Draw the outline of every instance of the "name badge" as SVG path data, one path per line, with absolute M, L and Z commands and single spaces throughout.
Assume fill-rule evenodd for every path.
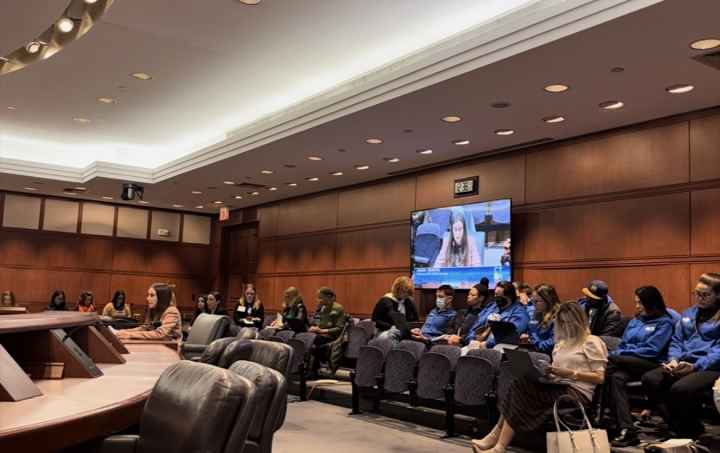
M 685 323 L 691 323 L 691 318 L 687 317 L 683 317 L 682 320 Z
M 496 313 L 489 315 L 488 319 L 492 321 L 497 321 L 501 320 L 500 315 L 501 314 Z
M 648 332 L 653 332 L 655 330 L 655 326 L 646 326 L 645 329 Z

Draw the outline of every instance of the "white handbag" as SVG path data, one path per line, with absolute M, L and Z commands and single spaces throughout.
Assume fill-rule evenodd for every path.
M 611 452 L 606 430 L 593 429 L 582 405 L 573 398 L 566 396 L 562 396 L 555 402 L 553 410 L 556 428 L 557 432 L 550 432 L 546 433 L 547 453 L 609 453 Z M 558 403 L 564 398 L 573 402 L 580 408 L 587 429 L 572 431 L 560 418 L 558 411 Z

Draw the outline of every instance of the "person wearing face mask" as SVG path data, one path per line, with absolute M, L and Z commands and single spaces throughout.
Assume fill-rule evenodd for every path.
M 244 286 L 243 296 L 239 299 L 236 307 L 233 313 L 233 319 L 238 326 L 245 327 L 251 327 L 262 328 L 264 317 L 264 308 L 262 303 L 257 295 L 254 285 L 249 283 Z
M 374 307 L 372 315 L 372 319 L 378 331 L 378 336 L 384 336 L 398 341 L 403 338 L 409 338 L 411 332 L 403 332 L 395 326 L 390 313 L 398 312 L 404 315 L 407 322 L 414 322 L 418 320 L 418 316 L 417 311 L 411 298 L 414 292 L 413 281 L 409 277 L 401 276 L 394 280 L 390 292 L 381 297 Z
M 608 285 L 604 281 L 598 280 L 593 280 L 587 287 L 582 289 L 583 294 L 587 297 L 578 300 L 579 305 L 585 310 L 589 320 L 589 325 L 592 335 L 603 336 L 622 337 L 622 313 L 620 309 L 608 294 Z
M 436 300 L 435 307 L 430 311 L 422 328 L 416 328 L 411 330 L 411 338 L 416 341 L 429 342 L 447 334 L 457 316 L 457 312 L 453 309 L 452 304 L 454 296 L 454 289 L 449 285 L 441 285 L 436 292 Z
M 487 325 L 487 318 L 490 314 L 494 305 L 490 298 L 488 287 L 481 282 L 471 288 L 468 294 L 467 301 L 468 308 L 465 313 L 462 322 L 457 331 L 453 334 L 446 337 L 447 344 L 458 346 L 465 346 L 475 339 L 478 332 L 483 330 Z
M 528 327 L 529 319 L 527 312 L 526 307 L 519 303 L 515 287 L 510 281 L 501 281 L 496 285 L 494 302 L 495 304 L 486 321 L 498 321 L 509 322 L 515 325 L 516 332 L 519 334 L 525 333 Z M 489 333 L 485 341 L 474 340 L 468 345 L 468 349 L 483 348 L 491 349 L 497 344 L 492 333 Z
M 645 286 L 635 289 L 636 316 L 629 324 L 624 333 L 622 341 L 617 349 L 610 353 L 608 367 L 606 371 L 606 382 L 603 397 L 613 416 L 620 434 L 612 442 L 614 446 L 619 448 L 638 445 L 640 441 L 631 412 L 626 388 L 627 382 L 640 379 L 643 374 L 655 368 L 666 359 L 668 345 L 673 334 L 674 326 L 671 316 L 667 312 L 662 295 L 655 286 Z
M 534 290 L 535 296 L 532 298 L 534 309 L 528 325 L 528 332 L 520 337 L 521 341 L 526 341 L 535 351 L 544 353 L 550 355 L 554 347 L 554 330 L 556 314 L 560 307 L 561 302 L 554 287 L 548 284 L 540 284 Z
M 669 348 L 667 361 L 660 366 L 642 375 L 643 387 L 649 398 L 656 406 L 672 432 L 683 438 L 696 438 L 705 430 L 698 416 L 705 394 L 711 391 L 714 383 L 720 376 L 720 273 L 706 273 L 701 276 L 695 288 L 695 296 L 696 304 L 683 312 L 680 323 L 676 324 Z

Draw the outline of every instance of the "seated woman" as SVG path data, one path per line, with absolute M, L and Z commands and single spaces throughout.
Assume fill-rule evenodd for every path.
M 272 323 L 269 327 L 279 330 L 292 330 L 297 333 L 307 331 L 308 323 L 308 313 L 302 297 L 299 291 L 296 287 L 288 287 L 283 294 L 282 311 Z
M 94 304 L 94 296 L 92 292 L 85 290 L 87 291 L 82 291 L 79 297 L 77 307 L 76 306 L 77 311 L 84 313 L 96 313 L 97 310 Z
M 526 283 L 522 282 L 514 282 L 513 285 L 515 286 L 518 296 L 518 301 L 524 306 L 525 306 L 528 313 L 528 317 L 533 320 L 535 307 L 534 306 L 534 302 L 532 298 L 533 292 L 533 288 Z
M 211 314 L 224 316 L 228 315 L 222 305 L 222 297 L 218 291 L 213 291 L 207 295 L 206 300 L 206 313 Z
M 681 320 L 675 327 L 668 353 L 668 362 L 644 374 L 642 378 L 643 387 L 651 402 L 655 403 L 660 413 L 667 423 L 671 431 L 683 438 L 696 438 L 703 432 L 704 428 L 698 416 L 704 395 L 712 390 L 714 382 L 720 377 L 720 274 L 708 273 L 701 276 L 695 288 L 696 304 L 683 312 Z
M 262 328 L 264 319 L 264 308 L 260 299 L 257 295 L 256 290 L 253 284 L 247 283 L 244 288 L 243 297 L 240 298 L 236 307 L 233 313 L 234 322 L 241 327 L 251 327 Z
M 535 295 L 533 298 L 533 315 L 528 324 L 528 334 L 521 334 L 521 340 L 526 340 L 536 351 L 550 355 L 554 347 L 554 329 L 555 319 L 561 303 L 554 287 L 548 284 L 540 284 L 535 289 Z
M 195 319 L 201 314 L 207 312 L 206 297 L 206 295 L 198 295 L 196 299 L 196 301 L 195 310 L 193 315 L 192 322 L 194 323 Z
M 182 320 L 180 312 L 172 302 L 173 293 L 170 287 L 164 283 L 155 283 L 148 289 L 147 296 L 147 307 L 144 325 L 136 328 L 117 331 L 116 335 L 119 339 L 132 340 L 148 340 L 177 341 L 182 339 Z
M 566 395 L 573 397 L 586 406 L 590 405 L 596 385 L 603 383 L 608 352 L 601 338 L 589 334 L 587 316 L 584 311 L 577 303 L 569 302 L 561 305 L 557 312 L 552 365 L 546 368 L 546 374 L 550 377 L 563 379 L 567 386 L 548 385 L 522 377 L 508 376 L 509 381 L 499 396 L 500 419 L 492 431 L 482 440 L 473 440 L 473 448 L 476 453 L 486 452 L 499 453 L 505 452 L 515 433 L 519 431 L 528 432 L 536 431 L 544 422 L 546 415 L 559 397 Z
M 14 293 L 11 291 L 4 291 L 0 296 L 0 307 L 15 307 L 16 305 L 16 299 Z
M 436 298 L 435 307 L 430 311 L 422 328 L 416 328 L 411 330 L 411 336 L 413 340 L 427 342 L 437 339 L 447 334 L 453 325 L 458 313 L 453 309 L 452 304 L 454 296 L 454 289 L 449 285 L 441 285 L 436 291 Z
M 491 301 L 488 288 L 485 284 L 481 283 L 472 287 L 469 292 L 467 298 L 467 302 L 468 308 L 465 314 L 461 325 L 455 334 L 447 336 L 447 344 L 458 346 L 466 346 L 472 341 L 476 339 L 479 332 L 483 331 L 487 325 L 487 319 L 495 306 L 493 301 Z
M 495 290 L 494 307 L 488 316 L 487 321 L 501 321 L 511 323 L 515 325 L 515 329 L 518 335 L 526 332 L 528 326 L 529 320 L 526 308 L 519 301 L 514 285 L 508 281 L 501 281 L 496 285 Z M 468 349 L 484 348 L 491 349 L 497 344 L 491 332 L 484 341 L 477 339 L 473 341 L 468 345 Z
M 314 345 L 315 344 L 313 365 L 311 370 L 313 375 L 317 376 L 321 360 L 329 360 L 328 348 L 324 346 L 335 341 L 342 333 L 346 319 L 346 317 L 343 306 L 336 302 L 336 296 L 332 289 L 325 287 L 321 287 L 317 293 L 317 300 L 319 308 L 317 318 L 310 327 L 308 331 L 316 334 Z
M 373 310 L 372 316 L 372 320 L 377 328 L 378 334 L 396 340 L 409 337 L 410 332 L 402 332 L 395 326 L 395 322 L 392 318 L 391 313 L 398 312 L 404 315 L 407 322 L 414 322 L 419 319 L 417 311 L 411 298 L 414 292 L 413 281 L 408 277 L 402 276 L 396 278 L 393 282 L 390 293 L 385 294 L 376 304 Z
M 434 263 L 433 267 L 437 268 L 450 267 L 477 267 L 483 265 L 474 237 L 468 234 L 468 230 L 466 225 L 465 214 L 462 209 L 452 209 L 449 218 L 449 233 L 443 240 L 440 251 Z
M 104 316 L 108 316 L 114 318 L 132 318 L 132 312 L 130 306 L 126 300 L 126 295 L 125 291 L 121 289 L 116 291 L 113 296 L 112 301 L 105 305 L 102 314 Z
M 61 290 L 55 290 L 52 294 L 50 299 L 50 303 L 46 309 L 48 311 L 66 311 L 67 309 L 65 292 Z
M 627 326 L 618 349 L 610 353 L 609 362 L 606 374 L 606 385 L 603 397 L 611 409 L 620 434 L 612 443 L 616 447 L 637 446 L 640 442 L 631 412 L 625 385 L 630 381 L 640 379 L 644 373 L 656 368 L 666 358 L 668 345 L 672 336 L 674 328 L 672 318 L 668 313 L 661 293 L 655 286 L 645 286 L 635 289 L 636 316 Z

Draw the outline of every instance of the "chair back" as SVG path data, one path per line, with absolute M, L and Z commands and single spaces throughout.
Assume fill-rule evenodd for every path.
M 445 400 L 445 389 L 451 382 L 453 366 L 448 356 L 439 352 L 431 351 L 423 355 L 420 359 L 418 367 L 417 384 L 417 395 L 421 398 L 431 400 Z
M 258 329 L 254 327 L 244 327 L 240 328 L 238 333 L 235 338 L 242 339 L 256 339 L 258 335 Z
M 170 367 L 161 375 L 146 402 L 140 426 L 138 450 L 144 453 L 158 453 L 170 451 L 201 451 L 209 453 L 221 453 L 229 451 L 240 451 L 247 437 L 249 426 L 256 410 L 256 386 L 247 379 L 227 370 L 205 364 L 188 361 L 181 361 Z
M 220 315 L 213 315 L 205 313 L 201 313 L 195 320 L 193 324 L 188 337 L 185 343 L 192 344 L 208 345 L 213 341 L 223 337 L 230 323 L 230 319 L 226 316 Z
M 222 368 L 228 369 L 236 362 L 240 360 L 248 360 L 252 354 L 253 345 L 250 340 L 246 340 L 233 338 L 231 343 L 227 345 L 216 365 Z
M 473 349 L 468 352 L 467 356 L 472 356 L 482 358 L 490 362 L 493 367 L 496 375 L 498 374 L 503 355 L 501 352 L 493 349 Z
M 451 366 L 451 369 L 455 370 L 454 369 L 461 354 L 461 349 L 456 346 L 448 345 L 435 345 L 430 351 L 441 354 L 446 356 L 450 362 Z
M 205 350 L 200 357 L 199 362 L 214 365 L 218 364 L 223 353 L 226 347 L 233 342 L 236 341 L 236 338 L 222 338 L 212 342 Z
M 414 378 L 417 365 L 419 359 L 410 350 L 396 349 L 392 349 L 387 355 L 385 359 L 385 371 L 384 390 L 390 393 L 402 393 L 409 390 L 409 383 Z
M 455 401 L 461 404 L 469 406 L 478 406 L 486 404 L 486 396 L 494 390 L 496 371 L 493 364 L 485 358 L 468 355 L 459 358 L 456 366 L 455 377 L 455 390 L 454 395 Z
M 377 383 L 376 377 L 382 372 L 386 354 L 385 350 L 372 345 L 361 346 L 356 367 L 355 383 L 360 387 L 374 387 Z
M 289 374 L 293 359 L 293 348 L 287 344 L 275 342 L 259 340 L 250 340 L 252 344 L 252 352 L 248 360 L 265 366 L 280 372 L 286 379 Z
M 358 358 L 361 347 L 367 345 L 371 337 L 368 335 L 367 330 L 357 325 L 353 325 L 348 328 L 348 344 L 345 353 L 345 357 L 352 359 L 356 359 Z
M 295 332 L 292 330 L 281 330 L 283 331 L 278 331 L 274 336 L 281 341 L 287 343 L 289 339 L 293 338 L 295 336 Z
M 275 335 L 275 329 L 274 329 L 267 327 L 265 328 L 264 328 L 258 332 L 257 339 L 264 340 L 268 340 Z

